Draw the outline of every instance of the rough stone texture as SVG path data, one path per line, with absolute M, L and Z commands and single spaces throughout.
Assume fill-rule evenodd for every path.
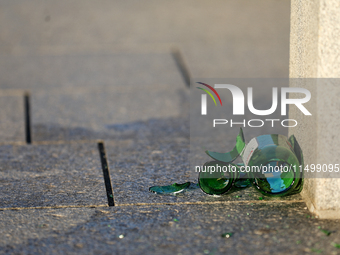
M 340 19 L 338 14 L 340 11 L 340 7 L 338 2 L 334 0 L 326 0 L 306 1 L 292 0 L 291 17 L 290 78 L 340 78 L 340 64 L 339 60 L 340 52 L 340 34 L 339 29 Z M 325 79 L 320 81 L 315 81 L 317 84 L 311 92 L 313 96 L 317 98 L 316 112 L 317 124 L 317 128 L 316 133 L 314 128 L 306 123 L 303 128 L 296 130 L 290 130 L 290 133 L 295 133 L 302 146 L 307 147 L 313 142 L 314 151 L 309 149 L 306 154 L 306 165 L 314 161 L 321 164 L 338 164 L 340 143 L 336 138 L 340 125 L 338 120 L 339 112 L 339 107 L 338 98 L 340 93 L 338 80 Z M 306 181 L 305 188 L 303 194 L 310 209 L 318 214 L 322 217 L 340 218 L 340 179 L 311 179 Z M 290 116 L 298 120 L 303 119 L 294 110 L 290 110 Z
M 4 90 L 0 90 L 0 144 L 11 142 L 25 142 L 25 138 L 24 105 L 24 93 L 19 91 Z
M 1 179 L 0 196 L 0 208 L 23 207 L 31 207 L 85 205 L 107 205 L 107 200 L 106 193 L 99 154 L 96 143 L 88 144 L 84 143 L 82 144 L 46 145 L 30 145 L 24 146 L 10 145 L 0 146 L 0 173 Z
M 313 252 L 327 254 L 338 254 L 339 249 L 333 247 L 331 243 L 337 243 L 340 237 L 339 228 L 339 222 L 332 220 L 318 220 L 304 209 L 304 203 L 286 203 L 282 202 L 268 203 L 252 203 L 233 202 L 217 205 L 169 205 L 147 206 L 127 206 L 104 208 L 77 208 L 36 210 L 0 211 L 0 254 L 63 254 L 170 254 L 309 254 Z M 227 232 L 234 233 L 230 238 L 222 238 L 220 235 Z M 320 229 L 331 231 L 329 236 L 325 235 Z
M 319 11 L 318 52 L 318 77 L 323 78 L 340 78 L 340 64 L 339 60 L 340 56 L 340 18 L 338 14 L 340 10 L 340 6 L 338 1 L 334 0 L 320 0 L 319 5 Z
M 290 46 L 291 44 L 290 53 L 290 61 L 289 63 L 290 67 L 289 72 L 290 78 L 298 78 L 302 77 L 307 78 L 317 78 L 318 46 L 318 26 L 319 0 L 307 1 L 309 2 L 298 0 L 291 0 L 291 23 Z

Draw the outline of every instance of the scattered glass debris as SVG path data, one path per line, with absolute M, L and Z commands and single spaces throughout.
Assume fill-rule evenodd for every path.
M 174 222 L 178 222 L 179 220 L 175 218 L 173 220 Z
M 123 236 L 122 234 L 118 236 L 121 240 L 122 239 L 124 238 L 124 234 Z
M 319 228 L 321 232 L 322 232 L 326 235 L 329 236 L 332 232 L 328 230 L 324 229 L 323 228 L 322 230 L 320 226 L 318 226 L 318 230 Z
M 340 243 L 337 243 L 333 242 L 330 244 L 336 248 L 340 249 Z
M 174 195 L 182 192 L 188 189 L 194 189 L 199 188 L 204 192 L 213 196 L 218 196 L 226 193 L 233 188 L 245 188 L 252 185 L 263 195 L 277 197 L 296 194 L 300 193 L 303 187 L 303 173 L 293 171 L 287 166 L 299 166 L 304 165 L 302 151 L 296 139 L 292 134 L 289 138 L 278 134 L 263 135 L 253 138 L 246 146 L 242 128 L 236 138 L 236 145 L 232 151 L 225 153 L 207 151 L 205 152 L 216 161 L 206 162 L 199 175 L 198 184 L 193 184 L 190 182 L 179 184 L 175 183 L 171 185 L 163 186 L 151 186 L 148 191 L 158 194 L 165 194 Z M 271 160 L 266 159 L 267 165 L 262 166 L 262 154 L 266 155 L 267 152 L 262 149 L 268 145 L 274 146 L 276 152 Z M 258 166 L 261 162 L 262 171 L 254 176 L 240 171 L 243 166 Z M 211 167 L 219 167 L 223 168 L 226 167 L 235 169 L 236 171 L 219 172 L 215 171 L 211 171 L 202 170 Z M 288 155 L 275 148 L 287 147 L 287 143 L 291 150 Z M 289 171 L 275 171 L 269 170 L 278 167 L 286 169 Z M 231 163 L 240 156 L 244 163 Z M 152 154 L 158 154 L 163 153 L 160 151 L 153 151 Z M 235 195 L 236 199 L 242 195 Z M 262 196 L 257 199 L 264 200 Z M 278 160 L 281 156 L 283 159 Z
M 228 167 L 232 166 L 239 175 L 228 172 L 228 174 L 215 174 L 214 177 L 208 177 L 200 171 L 199 179 L 199 183 L 202 190 L 206 193 L 211 195 L 218 194 L 218 195 L 226 193 L 230 190 L 234 181 L 234 186 L 238 185 L 241 187 L 253 184 L 263 195 L 276 197 L 300 193 L 303 187 L 303 173 L 297 173 L 287 166 L 299 167 L 300 165 L 304 165 L 302 151 L 296 139 L 293 135 L 289 138 L 278 134 L 263 135 L 253 138 L 246 146 L 242 127 L 236 139 L 236 144 L 233 150 L 226 153 L 222 153 L 210 151 L 205 152 L 216 161 L 207 162 L 204 166 Z M 262 171 L 258 173 L 250 175 L 243 175 L 239 168 L 245 166 L 256 166 L 261 167 Z M 264 149 L 268 145 L 272 146 L 275 153 L 269 157 L 268 151 Z M 270 170 L 277 167 L 287 169 L 285 172 Z M 241 157 L 243 163 L 232 163 L 237 157 Z M 287 146 L 287 143 L 291 149 L 289 153 L 281 149 Z M 266 162 L 266 165 L 262 165 Z
M 171 185 L 165 186 L 154 186 L 149 188 L 149 192 L 150 191 L 157 194 L 174 194 L 182 192 L 186 189 L 188 189 L 191 183 L 189 182 L 185 182 L 187 183 L 179 184 L 175 183 Z
M 229 238 L 233 236 L 233 233 L 231 232 L 227 232 L 225 233 L 224 233 L 220 236 L 224 238 Z
M 322 253 L 323 251 L 321 249 L 311 248 L 311 252 L 312 251 L 316 253 Z
M 209 254 L 209 250 L 204 250 L 205 255 L 206 254 Z

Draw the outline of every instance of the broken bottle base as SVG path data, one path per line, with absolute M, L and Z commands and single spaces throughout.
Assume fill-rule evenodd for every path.
M 282 135 L 275 134 L 258 136 L 254 138 L 246 145 L 244 138 L 242 129 L 241 128 L 238 136 L 237 136 L 235 148 L 230 152 L 222 153 L 207 151 L 205 152 L 215 160 L 206 163 L 203 167 L 205 171 L 200 172 L 198 182 L 201 190 L 210 195 L 219 195 L 227 193 L 238 182 L 243 178 L 250 179 L 254 187 L 260 192 L 265 195 L 274 197 L 291 195 L 300 193 L 303 187 L 303 172 L 299 171 L 300 167 L 304 165 L 302 151 L 297 141 L 293 135 L 289 138 Z M 231 163 L 240 155 L 244 164 L 235 164 Z

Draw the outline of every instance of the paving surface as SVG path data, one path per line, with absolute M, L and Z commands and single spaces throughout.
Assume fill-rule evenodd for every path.
M 0 200 L 0 208 L 23 207 L 36 207 L 55 206 L 78 205 L 107 205 L 107 201 L 99 154 L 98 145 L 95 143 L 82 143 L 80 144 L 46 145 L 31 145 L 19 146 L 13 145 L 0 146 L 0 162 L 1 184 L 0 191 L 1 195 Z
M 251 203 L 229 203 L 219 204 L 183 205 L 127 206 L 106 208 L 74 208 L 12 211 L 0 211 L 0 226 L 2 230 L 7 229 L 0 240 L 0 252 L 4 254 L 12 253 L 21 254 L 60 254 L 64 253 L 71 254 L 195 254 L 306 254 L 312 253 L 337 254 L 338 250 L 331 244 L 338 241 L 340 237 L 337 224 L 329 220 L 318 220 L 309 215 L 302 202 L 289 203 L 279 202 L 269 203 L 265 202 Z M 225 233 L 231 233 L 229 238 L 220 237 Z M 328 237 L 322 230 L 327 230 L 332 232 Z
M 25 117 L 24 100 L 24 95 L 23 91 L 4 90 L 0 90 L 0 110 L 1 108 L 0 115 L 0 143 L 13 142 L 13 141 L 18 142 L 26 142 L 25 126 L 24 117 Z
M 212 78 L 239 77 L 288 77 L 290 2 L 285 0 L 234 0 L 209 2 L 198 0 L 176 1 L 101 1 L 78 0 L 66 1 L 15 0 L 0 2 L 0 136 L 0 254 L 247 254 L 305 254 L 309 253 L 340 254 L 339 221 L 320 220 L 314 215 L 309 214 L 300 195 L 277 199 L 264 198 L 251 187 L 218 197 L 207 196 L 197 188 L 197 175 L 189 171 L 189 100 L 188 77 Z M 191 189 L 175 196 L 161 196 L 148 191 L 150 186 L 186 182 L 192 182 Z M 115 206 L 108 207 L 107 188 L 112 187 Z M 257 96 L 256 101 L 265 109 L 272 103 Z M 236 137 L 232 129 L 223 141 L 232 143 Z M 26 127 L 31 129 L 32 144 L 26 144 Z M 24 106 L 24 91 L 30 91 L 29 107 Z M 246 139 L 258 135 L 245 129 Z M 105 149 L 99 154 L 98 142 L 103 142 Z M 225 232 L 231 233 L 229 238 L 220 237 Z M 104 173 L 109 168 L 111 181 Z M 30 123 L 24 118 L 30 112 Z M 258 86 L 256 92 L 266 89 Z
M 128 89 L 110 88 L 75 90 L 70 93 L 46 93 L 37 94 L 32 96 L 32 121 L 33 141 L 39 141 L 54 140 L 109 139 L 112 137 L 117 137 L 115 126 L 121 123 L 129 123 L 139 121 L 145 121 L 149 119 L 155 119 L 181 116 L 188 106 L 187 101 L 188 94 L 184 85 L 180 87 L 177 85 L 166 88 L 157 85 L 147 87 L 141 85 L 140 88 Z M 71 136 L 62 128 L 57 127 L 67 127 L 72 134 Z M 81 128 L 85 131 L 79 133 L 74 131 Z

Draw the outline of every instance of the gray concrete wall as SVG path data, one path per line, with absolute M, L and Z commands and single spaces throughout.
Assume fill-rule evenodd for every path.
M 291 7 L 290 63 L 290 78 L 340 78 L 340 3 L 336 0 L 314 0 L 310 1 L 300 0 L 291 0 Z M 290 116 L 301 123 L 299 127 L 290 129 L 289 133 L 296 136 L 304 151 L 305 163 L 336 164 L 340 163 L 340 141 L 338 137 L 340 125 L 340 105 L 339 101 L 340 91 L 340 86 L 335 84 L 339 82 L 334 79 L 324 79 L 311 82 L 292 82 L 291 86 L 305 87 L 310 90 L 314 99 L 313 105 L 308 106 L 312 108 L 313 116 L 306 121 L 306 117 L 301 115 L 299 110 L 291 108 L 289 112 Z M 302 194 L 307 203 L 309 209 L 323 218 L 340 218 L 340 179 L 329 178 L 317 179 L 306 179 Z

